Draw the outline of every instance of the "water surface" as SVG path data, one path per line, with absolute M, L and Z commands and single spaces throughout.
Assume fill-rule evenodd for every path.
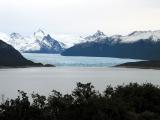
M 5 93 L 5 96 L 13 97 L 17 95 L 17 90 L 23 90 L 29 93 L 32 93 L 33 91 L 37 92 L 41 94 L 48 95 L 48 93 L 54 89 L 55 89 L 63 93 L 70 93 L 75 87 L 77 82 L 80 82 L 85 83 L 90 82 L 94 85 L 96 89 L 102 92 L 108 84 L 109 85 L 115 86 L 125 84 L 132 82 L 144 83 L 148 82 L 152 83 L 156 85 L 160 85 L 160 70 L 144 69 L 139 69 L 119 68 L 97 67 L 56 67 L 54 68 L 27 68 L 5 69 L 0 69 L 0 95 Z
M 148 82 L 152 83 L 156 85 L 160 85 L 160 70 L 138 69 L 121 68 L 109 67 L 126 62 L 132 62 L 138 60 L 128 59 L 111 58 L 105 57 L 84 57 L 64 56 L 52 54 L 40 54 L 26 53 L 22 55 L 31 60 L 35 62 L 38 62 L 56 65 L 58 67 L 48 68 L 41 67 L 37 68 L 24 68 L 4 69 L 0 69 L 0 95 L 4 94 L 9 97 L 15 97 L 17 94 L 17 90 L 23 90 L 28 93 L 37 92 L 41 94 L 47 95 L 54 89 L 59 91 L 64 94 L 69 93 L 76 87 L 76 83 L 79 82 L 85 83 L 90 82 L 95 86 L 95 88 L 101 92 L 104 91 L 105 87 L 108 85 L 116 86 L 133 82 L 143 83 Z

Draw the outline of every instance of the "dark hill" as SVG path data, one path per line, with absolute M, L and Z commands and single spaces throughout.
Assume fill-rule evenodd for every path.
M 33 66 L 37 67 L 40 66 L 44 66 L 43 64 L 39 63 L 35 63 L 29 60 L 28 60 L 21 55 L 20 52 L 19 52 L 10 45 L 6 43 L 1 40 L 0 41 L 0 67 L 22 67 Z
M 139 68 L 152 69 L 160 69 L 160 60 L 151 60 L 149 61 L 144 61 L 134 62 L 130 62 L 118 65 L 116 66 L 119 67 L 126 67 L 135 68 Z
M 105 40 L 97 42 L 87 42 L 78 44 L 66 50 L 62 53 L 62 55 L 67 56 L 88 56 L 105 57 L 110 57 L 123 58 L 140 59 L 147 60 L 151 60 L 155 59 L 156 60 L 160 60 L 160 53 L 159 55 L 160 49 L 160 43 L 159 41 L 155 42 L 149 39 L 136 41 L 137 42 L 129 43 L 115 42 L 110 39 L 112 38 L 106 38 Z

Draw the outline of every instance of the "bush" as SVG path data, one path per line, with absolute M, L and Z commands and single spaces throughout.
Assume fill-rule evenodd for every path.
M 160 88 L 149 83 L 140 85 L 136 83 L 131 83 L 127 85 L 123 86 L 118 86 L 114 88 L 108 85 L 104 93 L 100 93 L 94 89 L 94 86 L 90 83 L 84 84 L 78 82 L 76 87 L 71 94 L 62 95 L 59 91 L 53 90 L 51 95 L 47 97 L 34 93 L 31 95 L 32 99 L 30 103 L 27 93 L 22 91 L 18 91 L 19 95 L 16 99 L 6 100 L 0 106 L 0 120 L 160 120 Z

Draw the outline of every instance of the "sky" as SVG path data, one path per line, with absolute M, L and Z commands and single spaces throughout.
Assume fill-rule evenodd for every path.
M 124 35 L 136 30 L 160 30 L 160 0 L 0 0 L 0 32 L 4 32 L 9 34 L 13 32 L 17 32 L 26 35 L 32 34 L 35 31 L 40 28 L 45 30 L 46 32 L 51 33 L 68 34 L 85 35 L 93 33 L 99 30 L 103 31 L 106 35 L 122 34 Z

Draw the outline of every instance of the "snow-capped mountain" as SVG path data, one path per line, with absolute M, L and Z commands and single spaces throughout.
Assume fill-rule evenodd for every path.
M 76 35 L 64 34 L 53 34 L 52 36 L 57 40 L 60 42 L 61 46 L 65 48 L 69 48 L 75 45 L 76 44 L 80 43 L 84 41 L 87 41 L 81 36 Z
M 77 44 L 82 43 L 89 41 L 89 42 L 93 41 L 97 41 L 103 39 L 107 37 L 104 33 L 98 30 L 95 34 L 85 37 L 80 36 L 76 35 L 62 34 L 52 34 L 52 36 L 48 34 L 46 34 L 43 30 L 39 29 L 30 36 L 22 36 L 21 34 L 17 33 L 12 33 L 9 35 L 8 35 L 4 33 L 0 33 L 0 39 L 1 39 L 7 43 L 11 45 L 16 49 L 21 52 L 28 52 L 51 53 L 60 53 L 64 50 L 73 46 Z
M 6 34 L 1 32 L 0 32 L 0 40 L 7 41 L 11 38 Z
M 91 42 L 86 42 L 78 44 L 70 48 L 65 50 L 62 54 L 62 55 L 71 56 L 89 56 L 108 57 L 129 58 L 138 59 L 143 59 L 147 60 L 156 59 L 160 60 L 160 53 L 159 55 L 160 47 L 160 31 L 136 31 L 126 36 L 116 35 L 110 37 L 104 36 L 106 37 L 97 37 L 99 38 L 93 37 L 89 37 L 91 38 Z
M 107 37 L 104 33 L 99 30 L 97 30 L 97 32 L 92 35 L 91 35 L 84 37 L 76 35 L 61 34 L 53 34 L 54 38 L 58 40 L 59 42 L 64 43 L 60 46 L 63 46 L 65 48 L 69 48 L 77 44 L 86 42 L 97 41 L 103 39 L 105 39 Z
M 11 45 L 16 49 L 21 52 L 28 52 L 45 53 L 61 53 L 64 49 L 62 48 L 61 43 L 60 43 L 49 35 L 50 34 L 44 34 L 46 33 L 42 30 L 40 29 L 35 32 L 34 33 L 33 35 L 26 37 L 24 37 L 18 33 L 12 33 L 9 35 L 3 34 L 5 33 L 0 33 L 0 39 L 1 39 L 7 43 Z
M 99 41 L 99 40 L 107 38 L 107 37 L 104 33 L 99 30 L 96 30 L 98 31 L 94 34 L 90 36 L 88 36 L 84 38 L 86 42 L 87 41 Z
M 90 36 L 85 37 L 83 41 L 85 42 L 86 41 L 96 41 L 96 42 L 105 40 L 107 38 L 111 38 L 106 40 L 111 40 L 115 43 L 116 42 L 124 42 L 122 43 L 136 42 L 136 41 L 149 39 L 155 42 L 160 40 L 160 30 L 152 31 L 135 31 L 131 33 L 128 35 L 124 36 L 120 35 L 116 35 L 110 36 L 110 37 L 106 35 L 102 32 L 98 30 L 96 33 Z
M 17 33 L 12 33 L 9 35 L 8 35 L 4 33 L 0 33 L 0 39 L 11 45 L 16 49 L 21 52 L 27 52 L 46 53 L 60 53 L 64 51 L 64 50 L 74 46 L 78 44 L 89 44 L 90 42 L 94 42 L 104 44 L 102 43 L 107 44 L 128 43 L 132 43 L 137 42 L 141 40 L 147 40 L 151 41 L 156 42 L 160 41 L 160 30 L 154 31 L 137 31 L 133 32 L 130 34 L 125 36 L 119 35 L 114 35 L 109 37 L 102 32 L 98 30 L 95 34 L 84 37 L 76 35 L 60 34 L 52 34 L 52 36 L 48 34 L 46 34 L 43 30 L 39 29 L 30 36 L 22 36 L 21 34 Z
M 116 39 L 120 39 L 122 43 L 123 42 L 135 42 L 141 40 L 145 40 L 149 39 L 155 42 L 159 41 L 160 39 L 160 30 L 155 30 L 157 31 L 135 31 L 130 34 L 126 36 L 119 36 L 121 35 L 114 37 L 116 36 L 112 36 L 112 39 L 113 37 L 116 41 Z

